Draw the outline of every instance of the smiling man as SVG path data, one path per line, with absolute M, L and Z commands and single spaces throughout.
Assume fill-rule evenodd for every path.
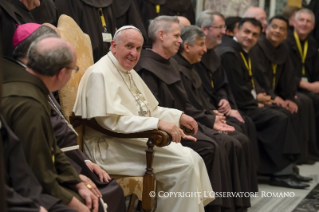
M 210 10 L 206 10 L 199 14 L 196 21 L 196 25 L 202 29 L 206 36 L 205 40 L 207 51 L 202 57 L 201 61 L 194 64 L 194 68 L 201 79 L 203 90 L 209 98 L 209 102 L 221 113 L 226 116 L 226 120 L 228 124 L 236 126 L 244 133 L 248 136 L 251 142 L 248 142 L 249 146 L 253 146 L 252 154 L 246 151 L 247 171 L 250 184 L 248 185 L 251 192 L 257 191 L 256 169 L 259 160 L 258 153 L 257 138 L 255 126 L 252 120 L 248 116 L 243 113 L 240 113 L 237 106 L 229 85 L 227 77 L 224 68 L 222 67 L 220 57 L 215 52 L 213 48 L 221 44 L 222 35 L 225 42 L 225 21 L 224 17 L 221 13 Z M 246 150 L 251 150 L 251 148 L 246 148 Z M 250 159 L 251 156 L 255 159 Z M 227 38 L 232 41 L 230 37 Z
M 284 114 L 267 106 L 258 103 L 256 99 L 256 81 L 252 73 L 252 65 L 250 57 L 248 53 L 252 47 L 256 44 L 262 29 L 261 23 L 257 20 L 253 18 L 243 18 L 240 22 L 238 28 L 239 30 L 232 41 L 220 45 L 217 51 L 221 58 L 221 62 L 226 72 L 232 92 L 233 92 L 238 108 L 240 109 L 252 119 L 255 124 L 257 132 L 260 158 L 260 165 L 258 171 L 259 173 L 272 175 L 270 183 L 272 185 L 293 188 L 304 188 L 308 186 L 295 180 L 291 177 L 292 171 L 292 163 L 295 162 L 300 153 L 299 145 L 288 117 Z
M 259 84 L 263 88 L 267 95 L 270 95 L 274 103 L 280 107 L 275 107 L 286 114 L 289 110 L 292 114 L 292 121 L 295 133 L 298 138 L 302 152 L 299 162 L 306 163 L 309 158 L 309 150 L 318 158 L 318 149 L 316 146 L 314 119 L 314 115 L 312 101 L 306 95 L 296 92 L 297 87 L 295 83 L 295 75 L 292 61 L 287 53 L 289 52 L 289 48 L 283 41 L 287 38 L 288 21 L 282 16 L 278 15 L 270 19 L 268 27 L 266 29 L 266 36 L 261 37 L 251 51 L 253 66 L 253 72 Z M 297 94 L 298 98 L 294 98 Z
M 43 187 L 43 192 L 49 194 L 62 200 L 63 203 L 74 209 L 81 211 L 98 211 L 98 200 L 81 180 L 73 167 L 72 167 L 67 158 L 57 145 L 51 123 L 50 116 L 50 107 L 48 103 L 47 95 L 51 92 L 59 90 L 67 83 L 71 76 L 73 68 L 75 70 L 77 58 L 75 51 L 71 44 L 59 38 L 55 35 L 44 35 L 49 37 L 40 37 L 33 41 L 28 52 L 26 67 L 19 62 L 9 60 L 5 63 L 4 74 L 4 85 L 2 101 L 2 110 L 7 123 L 13 131 L 22 142 L 26 159 L 37 179 Z
M 206 36 L 202 29 L 196 26 L 190 26 L 182 29 L 182 36 L 183 42 L 178 53 L 173 58 L 177 61 L 182 82 L 191 104 L 195 106 L 198 110 L 201 109 L 207 113 L 212 113 L 217 110 L 218 105 L 211 104 L 206 94 L 202 85 L 201 79 L 198 74 L 193 65 L 200 62 L 203 56 L 206 52 L 205 40 Z M 251 141 L 241 131 L 240 127 L 227 118 L 227 123 L 234 126 L 237 130 L 233 132 L 229 132 L 227 136 L 228 140 L 232 138 L 236 144 L 240 146 L 242 150 L 236 150 L 237 164 L 239 172 L 239 183 L 233 183 L 233 190 L 236 192 L 254 192 L 258 191 L 257 186 L 257 181 L 255 165 L 252 158 L 252 152 Z M 249 198 L 234 198 L 235 208 L 246 208 L 250 207 L 250 203 Z M 209 127 L 209 123 L 199 121 Z M 230 164 L 235 165 L 234 160 Z M 224 117 L 222 113 L 220 113 L 221 116 Z
M 212 191 L 205 164 L 199 155 L 190 148 L 183 147 L 180 143 L 181 138 L 190 140 L 192 142 L 196 141 L 195 137 L 185 135 L 179 126 L 183 125 L 197 132 L 198 127 L 194 119 L 186 115 L 181 110 L 160 107 L 154 96 L 143 81 L 133 69 L 140 57 L 143 41 L 142 33 L 134 26 L 124 26 L 117 31 L 111 44 L 111 51 L 86 71 L 81 80 L 74 109 L 75 114 L 87 118 L 94 118 L 103 128 L 122 133 L 130 133 L 158 129 L 168 132 L 172 137 L 173 143 L 168 146 L 160 148 L 154 147 L 156 152 L 154 157 L 153 168 L 157 183 L 157 190 L 167 192 L 197 192 Z M 141 176 L 144 174 L 146 165 L 145 160 L 145 151 L 147 139 L 143 138 L 122 139 L 107 136 L 87 127 L 84 134 L 85 150 L 86 154 L 110 174 Z M 162 197 L 157 197 L 157 211 L 161 212 L 172 211 L 186 211 L 203 212 L 205 205 L 212 201 L 214 197 L 199 196 L 190 198 Z M 168 52 L 177 50 L 181 40 L 179 34 L 162 34 L 168 42 L 164 43 L 168 48 Z M 177 24 L 171 28 L 179 29 L 179 25 Z
M 243 160 L 243 154 L 241 143 L 235 138 L 220 131 L 234 131 L 234 128 L 225 123 L 225 117 L 217 112 L 216 108 L 204 106 L 202 102 L 202 95 L 197 95 L 201 87 L 200 81 L 196 81 L 197 88 L 192 91 L 192 83 L 183 84 L 182 77 L 183 77 L 178 64 L 172 56 L 176 54 L 180 48 L 166 44 L 171 41 L 165 40 L 173 36 L 179 43 L 183 42 L 180 37 L 181 32 L 178 26 L 178 21 L 176 17 L 160 16 L 152 21 L 149 28 L 149 33 L 153 43 L 153 47 L 142 52 L 140 60 L 135 68 L 158 100 L 160 105 L 164 107 L 176 108 L 185 112 L 185 114 L 192 116 L 199 123 L 199 128 L 198 133 L 194 136 L 198 139 L 196 143 L 184 139 L 181 141 L 182 145 L 190 147 L 201 155 L 206 165 L 214 191 L 241 191 L 241 187 L 248 186 L 245 170 L 246 168 L 245 164 L 241 166 Z M 242 198 L 219 198 L 207 206 L 205 211 L 233 209 L 236 206 L 242 207 Z M 192 63 L 199 62 L 205 50 L 205 36 L 201 30 L 195 27 L 197 32 L 201 32 L 199 37 L 195 32 L 193 39 L 188 38 L 188 46 L 197 36 L 200 46 L 195 45 L 194 48 L 198 48 L 199 52 L 192 51 L 192 55 L 191 59 Z M 237 132 L 233 132 L 239 139 L 243 139 L 246 144 L 248 139 L 242 134 Z
M 312 11 L 304 8 L 298 11 L 295 16 L 294 31 L 293 33 L 289 33 L 286 41 L 288 44 L 290 51 L 290 57 L 293 63 L 296 78 L 294 79 L 298 86 L 298 90 L 309 97 L 313 102 L 315 112 L 316 126 L 316 130 L 319 125 L 319 62 L 318 45 L 316 41 L 310 33 L 311 33 L 314 28 L 315 22 L 315 17 Z M 317 147 L 319 142 L 319 131 L 317 130 Z

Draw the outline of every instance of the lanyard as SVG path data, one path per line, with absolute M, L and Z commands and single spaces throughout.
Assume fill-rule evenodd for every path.
M 103 13 L 102 8 L 99 8 L 99 13 L 101 20 L 103 31 L 105 34 L 107 31 L 107 27 Z
M 305 76 L 305 62 L 307 54 L 308 48 L 308 41 L 307 39 L 304 45 L 304 49 L 302 52 L 301 44 L 298 36 L 296 32 L 294 32 L 294 35 L 298 49 L 301 56 L 302 64 L 302 75 Z
M 160 10 L 160 5 L 155 5 L 156 12 L 159 16 Z
M 272 63 L 274 64 L 272 64 L 273 74 L 273 82 L 272 86 L 273 84 L 272 89 L 276 89 L 275 88 L 276 83 L 275 85 L 276 82 L 276 74 L 277 64 Z
M 255 87 L 255 86 L 252 74 L 251 65 L 251 61 L 249 57 L 248 62 L 248 64 L 243 53 L 241 51 L 240 54 L 242 58 L 247 69 L 248 69 L 249 75 L 251 78 L 251 82 L 254 89 Z
M 212 88 L 214 88 L 214 84 L 213 80 L 212 73 L 210 73 L 210 77 L 211 83 Z

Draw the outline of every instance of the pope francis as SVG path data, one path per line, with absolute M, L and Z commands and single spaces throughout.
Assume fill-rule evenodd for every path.
M 195 212 L 204 211 L 204 206 L 215 199 L 204 162 L 198 154 L 188 147 L 183 147 L 180 143 L 181 138 L 196 141 L 192 136 L 186 136 L 178 126 L 183 125 L 197 132 L 197 124 L 194 119 L 186 115 L 181 111 L 174 109 L 159 107 L 156 99 L 140 77 L 133 69 L 139 59 L 143 43 L 143 38 L 140 31 L 132 26 L 124 26 L 116 32 L 111 43 L 111 51 L 86 71 L 81 80 L 74 109 L 74 113 L 85 118 L 94 118 L 104 128 L 121 133 L 131 133 L 157 129 L 163 130 L 171 134 L 173 143 L 168 146 L 160 148 L 154 147 L 155 153 L 153 165 L 154 172 L 157 182 L 157 188 L 158 194 L 166 194 L 163 192 L 172 192 L 171 195 L 159 195 L 157 199 L 157 212 L 178 211 Z M 87 127 L 84 134 L 85 152 L 91 159 L 111 174 L 143 176 L 145 169 L 145 151 L 147 139 L 126 139 L 109 137 Z M 178 191 L 181 196 L 175 195 Z

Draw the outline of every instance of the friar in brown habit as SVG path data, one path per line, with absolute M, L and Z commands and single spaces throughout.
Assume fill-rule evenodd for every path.
M 76 67 L 76 54 L 74 49 L 69 43 L 54 35 L 50 35 L 50 37 L 40 37 L 32 43 L 29 49 L 28 58 L 28 63 L 26 68 L 20 63 L 10 60 L 6 60 L 4 71 L 4 79 L 2 103 L 3 114 L 8 124 L 21 141 L 27 161 L 37 179 L 42 186 L 44 192 L 60 199 L 65 204 L 74 209 L 88 211 L 91 209 L 96 212 L 104 207 L 98 207 L 100 201 L 81 180 L 75 170 L 68 161 L 67 158 L 57 145 L 50 120 L 50 107 L 47 101 L 47 95 L 53 91 L 58 90 L 66 84 L 71 75 L 71 70 Z M 30 23 L 28 26 L 35 25 Z
M 203 88 L 200 77 L 192 65 L 200 61 L 202 54 L 206 52 L 205 35 L 203 31 L 199 27 L 191 26 L 183 28 L 181 36 L 183 40 L 179 53 L 172 57 L 177 61 L 179 67 L 180 75 L 189 100 L 197 109 L 202 109 L 206 111 L 210 111 L 217 110 L 215 106 L 211 104 Z M 250 141 L 245 135 L 240 132 L 241 129 L 238 127 L 237 123 L 243 125 L 243 129 L 246 126 L 235 118 L 231 119 L 230 120 L 228 116 L 226 119 L 228 124 L 232 125 L 236 128 L 236 132 L 230 132 L 229 135 L 237 139 L 241 143 L 244 154 L 244 158 L 242 161 L 238 160 L 239 167 L 242 167 L 241 163 L 245 163 L 246 169 L 246 173 L 242 175 L 247 181 L 247 188 L 245 184 L 246 182 L 241 177 L 241 187 L 242 191 L 250 192 L 254 192 L 258 191 L 257 184 L 257 174 L 255 165 L 253 162 L 253 149 Z M 207 127 L 212 126 L 211 122 L 204 123 Z M 243 205 L 243 207 L 249 207 L 249 205 Z M 241 172 L 245 170 L 239 170 Z M 197 35 L 195 38 L 194 34 Z
M 40 185 L 26 161 L 21 141 L 18 139 L 8 126 L 2 116 L 0 114 L 0 121 L 1 125 L 0 132 L 0 148 L 1 158 L 4 157 L 4 170 L 0 173 L 5 175 L 5 185 L 2 186 L 6 192 L 6 198 L 2 199 L 6 201 L 7 211 L 4 206 L 0 206 L 3 211 L 13 212 L 17 211 L 22 212 L 42 212 L 46 211 L 53 212 L 74 212 L 76 211 L 62 204 L 60 200 L 49 195 L 43 193 L 41 185 Z
M 290 48 L 283 41 L 287 35 L 288 21 L 282 16 L 278 15 L 271 18 L 266 29 L 266 36 L 260 37 L 256 45 L 251 49 L 250 54 L 252 58 L 253 72 L 258 83 L 277 105 L 282 107 L 293 113 L 293 126 L 301 148 L 301 156 L 298 161 L 300 163 L 314 163 L 314 159 L 319 158 L 319 152 L 316 143 L 315 118 L 314 111 L 311 99 L 304 94 L 296 92 L 297 86 L 295 83 L 295 75 L 293 65 L 288 53 Z
M 221 39 L 225 36 L 225 19 L 222 14 L 211 10 L 206 10 L 199 14 L 196 21 L 196 25 L 202 29 L 206 35 L 205 44 L 206 44 L 207 52 L 203 54 L 201 61 L 194 64 L 194 67 L 201 79 L 204 90 L 208 96 L 211 104 L 220 112 L 224 114 L 228 123 L 233 123 L 241 127 L 241 129 L 249 138 L 253 147 L 254 160 L 256 167 L 258 167 L 259 161 L 257 137 L 255 126 L 252 120 L 246 115 L 239 111 L 229 85 L 225 71 L 221 65 L 220 57 L 215 52 L 213 48 L 217 45 L 221 43 Z
M 315 112 L 316 126 L 317 148 L 319 145 L 319 132 L 318 128 L 319 124 L 319 61 L 318 46 L 317 42 L 313 37 L 311 33 L 313 31 L 315 23 L 315 18 L 313 13 L 308 9 L 304 8 L 295 13 L 294 32 L 289 32 L 286 41 L 289 47 L 290 53 L 290 57 L 293 64 L 295 75 L 295 81 L 298 87 L 298 91 L 308 96 L 312 100 Z
M 171 56 L 177 52 L 181 42 L 179 24 L 177 17 L 160 16 L 152 21 L 149 30 L 150 39 L 154 40 L 152 50 L 148 50 L 142 51 L 141 57 L 135 69 L 140 75 L 158 100 L 160 105 L 179 109 L 192 116 L 199 124 L 199 130 L 196 136 L 198 140 L 195 144 L 184 140 L 181 144 L 191 147 L 201 155 L 205 161 L 214 191 L 223 191 L 227 190 L 236 191 L 242 191 L 241 188 L 247 186 L 247 178 L 243 180 L 242 176 L 246 176 L 246 164 L 241 162 L 244 160 L 242 146 L 238 140 L 217 131 L 233 131 L 233 128 L 224 124 L 224 116 L 216 115 L 214 111 L 206 111 L 202 109 L 198 109 L 189 102 L 179 74 L 178 64 Z M 218 203 L 212 203 L 206 208 L 208 211 L 229 209 L 233 210 L 237 207 L 249 207 L 249 200 L 242 198 L 217 198 Z M 161 28 L 161 24 L 171 26 L 164 32 Z M 206 126 L 201 122 L 210 122 L 210 127 Z M 220 178 L 216 179 L 219 174 Z M 219 158 L 216 154 L 220 154 Z
M 238 25 L 238 31 L 233 40 L 223 43 L 216 49 L 221 58 L 221 62 L 225 70 L 238 107 L 253 120 L 256 126 L 259 145 L 260 161 L 259 172 L 265 174 L 272 174 L 270 184 L 272 185 L 293 188 L 304 188 L 309 185 L 298 182 L 292 175 L 292 170 L 293 164 L 297 159 L 300 153 L 299 143 L 296 139 L 290 121 L 286 115 L 270 108 L 263 104 L 258 103 L 256 99 L 256 82 L 251 71 L 251 60 L 248 54 L 249 50 L 255 45 L 261 32 L 262 27 L 260 22 L 253 18 L 243 18 Z
M 125 211 L 125 202 L 122 188 L 117 184 L 115 180 L 110 178 L 107 173 L 98 166 L 98 165 L 91 162 L 81 150 L 72 148 L 77 146 L 77 135 L 72 127 L 70 128 L 63 115 L 60 106 L 51 93 L 48 99 L 51 109 L 51 121 L 57 143 L 58 146 L 62 149 L 69 149 L 69 151 L 64 151 L 71 164 L 80 175 L 81 180 L 91 186 L 91 190 L 98 196 L 103 198 L 104 202 L 106 202 L 108 206 L 108 211 L 115 212 Z M 23 40 L 15 47 L 13 55 L 16 60 L 21 62 L 22 64 L 26 62 L 25 60 L 28 48 L 33 40 L 37 39 L 39 36 L 55 32 L 54 30 L 46 26 L 42 26 L 36 30 L 30 35 Z M 18 29 L 16 33 L 23 31 Z

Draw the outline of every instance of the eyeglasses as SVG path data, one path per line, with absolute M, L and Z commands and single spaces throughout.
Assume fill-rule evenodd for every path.
M 78 72 L 80 68 L 77 66 L 73 67 L 75 68 L 67 67 L 65 68 L 70 69 L 71 69 L 75 71 L 76 74 Z
M 223 26 L 209 26 L 209 28 L 212 28 L 222 30 L 222 29 L 226 30 L 227 26 L 225 25 Z

